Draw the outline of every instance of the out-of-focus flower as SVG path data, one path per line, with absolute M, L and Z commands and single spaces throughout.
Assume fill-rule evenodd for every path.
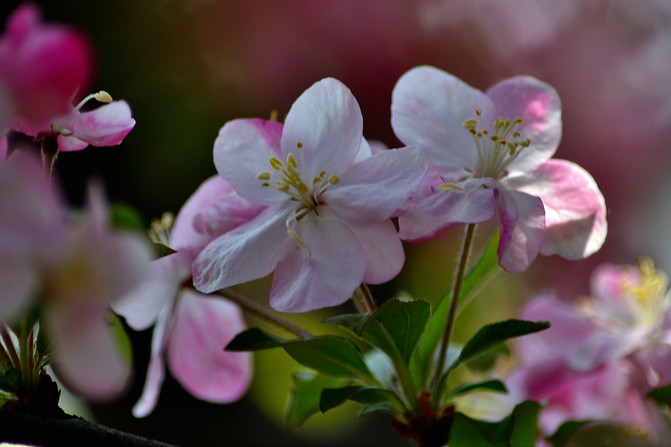
M 114 310 L 123 316 L 133 329 L 142 330 L 155 323 L 152 342 L 152 354 L 142 395 L 132 412 L 137 417 L 144 417 L 154 409 L 165 374 L 164 355 L 173 376 L 195 397 L 212 402 L 225 403 L 237 400 L 244 394 L 250 384 L 252 368 L 250 353 L 225 351 L 224 348 L 236 334 L 245 328 L 240 309 L 232 303 L 220 298 L 211 298 L 195 292 L 191 286 L 191 265 L 200 249 L 214 238 L 229 231 L 250 220 L 263 210 L 263 206 L 252 204 L 238 196 L 229 184 L 217 176 L 205 181 L 184 205 L 177 216 L 169 237 L 158 241 L 178 251 L 154 261 L 142 284 L 113 305 Z
M 72 99 L 80 87 L 87 83 L 91 72 L 91 57 L 88 45 L 81 35 L 68 27 L 41 23 L 39 11 L 35 6 L 28 4 L 20 7 L 9 17 L 4 34 L 0 39 L 0 128 L 0 133 L 4 133 L 13 118 L 20 117 L 39 122 L 48 120 L 69 110 Z
M 597 420 L 610 419 L 636 427 L 638 432 L 650 435 L 651 440 L 659 437 L 660 414 L 654 403 L 644 396 L 652 389 L 671 382 L 671 320 L 669 316 L 668 282 L 665 275 L 655 270 L 650 260 L 642 260 L 638 267 L 604 264 L 594 271 L 592 278 L 592 296 L 574 305 L 559 300 L 551 293 L 541 295 L 530 302 L 522 312 L 522 318 L 530 320 L 549 320 L 552 325 L 549 330 L 518 340 L 523 364 L 505 379 L 510 394 L 498 400 L 498 416 L 504 414 L 516 403 L 529 399 L 545 403 L 539 418 L 539 425 L 545 435 L 551 435 L 564 421 L 591 419 Z
M 91 189 L 87 212 L 73 223 L 67 222 L 65 212 L 46 180 L 39 163 L 26 155 L 18 154 L 10 160 L 0 165 L 0 242 L 2 246 L 0 283 L 2 320 L 11 320 L 37 303 L 40 313 L 53 354 L 54 368 L 68 387 L 90 399 L 105 400 L 118 395 L 123 389 L 130 372 L 129 360 L 122 350 L 107 318 L 110 314 L 109 305 L 137 284 L 149 262 L 149 248 L 138 236 L 109 230 L 106 209 L 100 191 Z
M 193 265 L 194 283 L 197 289 L 207 293 L 264 276 L 275 270 L 269 304 L 278 311 L 303 312 L 344 303 L 361 283 L 383 283 L 398 274 L 404 262 L 403 248 L 393 223 L 389 218 L 419 184 L 428 164 L 427 156 L 417 148 L 382 151 L 355 163 L 364 140 L 362 134 L 363 121 L 358 104 L 349 90 L 337 80 L 328 78 L 314 84 L 295 101 L 287 116 L 285 124 L 257 119 L 242 119 L 229 122 L 221 130 L 215 143 L 214 158 L 218 172 L 243 197 L 252 202 L 267 205 L 267 209 L 250 222 L 214 240 L 199 255 Z
M 12 124 L 12 129 L 33 137 L 37 140 L 56 140 L 59 151 L 65 152 L 82 150 L 90 145 L 98 147 L 119 145 L 135 125 L 135 121 L 132 117 L 130 107 L 126 101 L 113 101 L 111 96 L 105 90 L 87 96 L 75 107 L 65 114 L 57 116 L 47 123 L 22 119 L 17 120 Z M 92 99 L 105 104 L 93 110 L 81 112 L 81 108 Z
M 597 251 L 603 243 L 607 232 L 604 199 L 592 177 L 575 163 L 550 158 L 556 150 L 561 137 L 561 105 L 555 89 L 535 78 L 519 76 L 500 82 L 484 93 L 469 86 L 454 76 L 432 67 L 416 67 L 401 77 L 393 92 L 392 125 L 398 137 L 405 143 L 425 147 L 431 155 L 433 169 L 408 206 L 408 212 L 400 217 L 400 233 L 403 239 L 418 240 L 434 236 L 452 224 L 486 222 L 496 215 L 501 233 L 498 251 L 500 265 L 509 272 L 521 272 L 527 269 L 539 252 L 546 255 L 557 254 L 569 259 L 581 259 Z

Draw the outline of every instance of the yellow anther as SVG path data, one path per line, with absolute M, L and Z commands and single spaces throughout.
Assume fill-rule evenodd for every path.
M 481 116 L 482 112 L 481 109 L 476 109 L 475 112 L 478 117 Z
M 476 135 L 476 130 L 473 128 L 467 130 L 473 135 Z
M 279 180 L 276 185 L 276 189 L 281 191 L 286 192 L 289 190 L 290 186 L 286 181 L 282 179 L 283 180 Z
M 309 190 L 306 184 L 302 182 L 301 182 L 296 185 L 296 189 L 299 193 L 304 194 L 308 193 Z
M 281 170 L 284 164 L 279 158 L 274 157 L 270 157 L 269 159 L 269 163 L 272 168 L 276 170 Z
M 444 192 L 449 192 L 454 190 L 461 191 L 462 191 L 462 188 L 456 184 L 452 183 L 444 183 L 439 186 L 439 188 Z
M 267 182 L 263 182 L 262 185 L 262 187 L 269 187 L 269 183 Z
M 296 146 L 299 150 L 300 149 L 303 147 L 303 143 L 301 141 L 297 141 Z
M 477 120 L 476 120 L 472 118 L 465 120 L 463 123 L 463 127 L 467 129 L 472 129 L 476 127 L 477 125 Z
M 483 129 L 482 132 L 483 135 L 487 135 L 488 133 L 489 132 L 485 129 Z
M 496 142 L 498 141 L 498 137 L 497 135 L 493 135 L 491 136 L 490 137 L 491 141 Z
M 289 153 L 287 157 L 287 162 L 291 167 L 296 168 L 298 167 L 298 164 L 293 153 Z
M 279 112 L 276 110 L 271 110 L 269 120 L 272 121 L 278 121 L 279 119 Z
M 519 124 L 523 122 L 523 121 L 520 117 L 516 117 L 513 122 L 516 124 Z
M 513 134 L 513 138 L 518 138 L 520 137 L 520 133 L 518 132 L 514 132 Z
M 270 180 L 271 176 L 271 173 L 266 171 L 262 171 L 264 172 L 259 172 L 256 177 L 257 180 Z
M 99 102 L 104 103 L 109 103 L 113 101 L 111 95 L 107 92 L 103 90 L 100 91 L 94 94 L 94 98 Z
M 337 175 L 333 174 L 331 174 L 328 178 L 328 183 L 332 184 L 334 185 L 339 183 L 339 178 Z

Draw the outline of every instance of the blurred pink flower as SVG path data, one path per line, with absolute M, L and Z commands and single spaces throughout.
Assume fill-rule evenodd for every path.
M 53 354 L 54 368 L 65 384 L 74 391 L 91 399 L 103 400 L 115 397 L 123 390 L 130 371 L 130 359 L 124 354 L 108 321 L 110 304 L 137 284 L 149 262 L 149 249 L 139 236 L 109 230 L 106 209 L 100 190 L 91 188 L 86 213 L 74 222 L 67 222 L 65 210 L 51 186 L 45 179 L 41 165 L 26 154 L 19 153 L 0 166 L 0 240 L 2 245 L 0 287 L 3 292 L 0 308 L 3 321 L 13 320 L 37 303 Z
M 7 21 L 5 32 L 0 40 L 0 133 L 4 133 L 13 118 L 22 117 L 38 122 L 48 120 L 69 110 L 72 99 L 79 89 L 87 83 L 91 72 L 91 56 L 88 44 L 79 33 L 65 26 L 40 23 L 39 9 L 30 3 L 17 8 Z
M 401 237 L 410 241 L 433 237 L 452 224 L 486 222 L 496 215 L 501 234 L 498 250 L 499 264 L 509 272 L 521 272 L 527 269 L 539 252 L 545 255 L 558 254 L 569 259 L 581 259 L 597 251 L 604 242 L 607 230 L 604 199 L 592 177 L 575 163 L 550 158 L 556 150 L 561 137 L 561 105 L 556 92 L 552 87 L 534 78 L 519 76 L 500 82 L 484 93 L 469 86 L 452 75 L 432 67 L 422 66 L 411 70 L 399 79 L 393 93 L 392 112 L 392 127 L 401 141 L 426 148 L 431 155 L 433 169 L 399 220 Z
M 186 202 L 177 216 L 169 238 L 162 242 L 178 251 L 153 261 L 143 283 L 113 305 L 114 310 L 125 318 L 132 329 L 143 330 L 155 323 L 152 342 L 152 352 L 143 393 L 133 410 L 135 417 L 144 417 L 154 409 L 165 376 L 164 355 L 173 376 L 195 397 L 212 402 L 225 403 L 237 400 L 246 392 L 251 380 L 252 371 L 251 354 L 246 352 L 230 352 L 223 349 L 236 334 L 246 328 L 240 310 L 236 305 L 221 298 L 211 298 L 195 292 L 191 287 L 191 265 L 200 249 L 213 239 L 252 219 L 265 208 L 242 199 L 223 178 L 217 176 L 207 180 Z
M 207 293 L 265 276 L 275 270 L 269 303 L 276 311 L 303 312 L 344 303 L 362 282 L 375 284 L 385 282 L 397 275 L 404 262 L 404 252 L 395 227 L 389 218 L 419 184 L 428 164 L 427 156 L 420 150 L 407 148 L 379 152 L 356 163 L 364 141 L 362 134 L 363 122 L 358 104 L 349 90 L 339 81 L 329 77 L 314 84 L 295 101 L 286 118 L 285 124 L 257 119 L 242 119 L 229 122 L 221 130 L 215 143 L 214 160 L 218 171 L 243 198 L 269 207 L 253 220 L 214 240 L 199 255 L 193 265 L 194 283 L 198 290 Z
M 11 127 L 14 130 L 33 137 L 37 140 L 44 140 L 55 139 L 59 151 L 65 152 L 82 150 L 90 145 L 98 147 L 119 145 L 135 125 L 135 121 L 132 117 L 130 107 L 126 101 L 113 101 L 110 95 L 104 90 L 84 98 L 76 107 L 72 107 L 66 114 L 59 115 L 54 117 L 46 123 L 22 119 L 15 120 Z M 81 108 L 92 98 L 105 104 L 91 111 L 81 112 Z

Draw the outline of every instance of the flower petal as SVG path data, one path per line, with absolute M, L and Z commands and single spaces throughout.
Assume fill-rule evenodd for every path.
M 106 318 L 106 309 L 95 304 L 72 301 L 60 301 L 58 305 L 51 306 L 47 311 L 47 328 L 53 348 L 55 362 L 53 366 L 68 388 L 88 398 L 96 400 L 108 400 L 117 396 L 123 391 L 130 373 L 130 363 L 122 353 L 112 329 Z
M 394 278 L 402 269 L 405 259 L 404 251 L 400 238 L 392 221 L 388 219 L 383 221 L 369 224 L 348 224 L 363 250 L 366 266 L 366 271 L 362 282 L 369 284 L 381 284 Z
M 269 207 L 253 220 L 219 237 L 206 246 L 194 261 L 192 270 L 195 288 L 204 293 L 208 293 L 265 276 L 272 272 L 279 260 L 283 258 L 296 244 L 287 236 L 286 220 L 295 210 L 296 205 L 288 200 L 287 202 Z
M 475 110 L 480 108 L 482 122 L 486 124 L 495 122 L 496 114 L 494 106 L 485 94 L 473 88 L 454 76 L 436 68 L 428 66 L 421 66 L 412 69 L 401 77 L 394 88 L 391 107 L 392 115 L 391 122 L 395 133 L 400 140 L 407 145 L 413 144 L 425 148 L 430 154 L 432 163 L 446 169 L 475 168 L 477 163 L 477 152 L 472 136 L 462 125 L 466 119 L 476 118 Z
M 309 213 L 297 225 L 297 232 L 307 248 L 296 246 L 276 267 L 270 295 L 270 306 L 277 311 L 300 313 L 341 304 L 350 298 L 355 288 L 361 284 L 366 268 L 364 255 L 361 247 L 351 230 L 337 218 L 326 211 L 319 217 Z
M 237 333 L 242 331 L 245 327 L 240 309 L 234 304 L 226 300 L 208 297 L 185 290 L 180 295 L 177 306 L 174 323 L 167 346 L 167 360 L 172 374 L 190 394 L 200 399 L 220 403 L 231 402 L 240 398 L 248 388 L 251 378 L 251 354 L 247 352 L 238 352 L 224 351 L 225 347 Z
M 296 160 L 305 160 L 301 170 L 308 180 L 326 169 L 327 175 L 340 174 L 351 165 L 361 146 L 363 136 L 363 120 L 359 106 L 351 91 L 341 82 L 332 78 L 327 78 L 313 84 L 295 101 L 286 117 L 281 143 L 283 160 L 290 152 L 295 154 Z M 302 146 L 302 157 L 297 147 L 298 141 Z
M 552 159 L 527 175 L 505 179 L 506 186 L 541 198 L 545 209 L 546 227 L 541 253 L 545 255 L 556 254 L 571 260 L 584 258 L 599 250 L 604 242 L 607 233 L 606 210 L 604 199 L 595 181 L 583 168 L 569 161 Z
M 389 218 L 404 202 L 420 184 L 428 168 L 429 160 L 427 154 L 422 150 L 416 147 L 409 147 L 401 149 L 387 150 L 376 154 L 360 162 L 353 165 L 339 177 L 339 184 L 330 186 L 323 195 L 327 203 L 338 216 L 347 221 L 365 222 L 378 221 Z
M 496 211 L 500 232 L 500 239 L 498 249 L 499 265 L 505 270 L 511 273 L 521 273 L 527 269 L 539 253 L 542 244 L 545 225 L 545 221 L 543 204 L 540 198 L 516 191 L 499 188 L 496 200 Z
M 498 114 L 504 119 L 514 120 L 517 116 L 523 119 L 517 129 L 522 139 L 529 138 L 531 142 L 530 146 L 522 150 L 520 154 L 508 167 L 509 171 L 527 172 L 536 168 L 552 157 L 558 147 L 562 134 L 561 103 L 557 93 L 553 87 L 535 78 L 528 76 L 518 76 L 503 81 L 491 87 L 486 93 L 496 107 Z
M 492 178 L 470 178 L 462 182 L 454 182 L 460 189 L 453 189 L 446 192 L 439 189 L 434 185 L 434 190 L 415 200 L 413 207 L 399 217 L 400 237 L 405 240 L 416 241 L 421 240 L 435 236 L 451 225 L 463 223 L 479 223 L 488 221 L 493 217 L 496 209 L 494 194 L 496 183 Z M 442 183 L 450 178 L 445 178 L 438 181 Z
M 13 323 L 18 316 L 30 306 L 33 300 L 32 296 L 37 289 L 39 284 L 35 269 L 24 259 L 16 259 L 20 256 L 0 256 L 0 289 L 2 292 L 0 299 L 0 321 Z
M 170 236 L 171 248 L 177 249 L 183 247 L 201 248 L 218 236 L 225 233 L 250 220 L 257 215 L 265 208 L 261 205 L 254 204 L 239 196 L 228 182 L 218 175 L 210 178 L 203 183 L 184 204 L 176 217 Z
M 172 316 L 172 307 L 164 307 L 157 319 L 152 333 L 151 352 L 150 361 L 147 370 L 145 382 L 141 396 L 137 403 L 133 407 L 132 412 L 135 417 L 144 417 L 151 413 L 156 405 L 165 376 L 165 366 L 163 356 L 166 339 L 166 331 L 171 322 Z
M 262 172 L 270 172 L 275 175 L 269 164 L 269 157 L 281 157 L 280 150 L 280 137 L 282 133 L 283 125 L 278 122 L 259 119 L 237 119 L 227 123 L 222 127 L 214 144 L 214 163 L 220 175 L 229 182 L 239 195 L 252 202 L 266 205 L 287 199 L 285 194 L 274 189 L 261 186 L 263 182 L 257 179 L 257 175 Z M 277 180 L 272 177 L 271 184 Z
M 119 145 L 135 125 L 135 121 L 132 117 L 130 107 L 126 101 L 113 101 L 94 110 L 82 113 L 76 110 L 68 114 L 55 118 L 52 124 L 55 130 L 61 131 L 66 138 L 59 139 L 59 151 L 72 151 L 82 149 L 80 140 L 97 147 Z M 71 141 L 66 137 L 70 134 L 76 138 Z

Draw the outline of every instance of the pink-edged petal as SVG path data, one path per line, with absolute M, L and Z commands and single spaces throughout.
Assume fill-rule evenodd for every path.
M 286 117 L 281 143 L 283 159 L 291 152 L 295 154 L 296 161 L 304 160 L 303 174 L 310 180 L 324 169 L 328 174 L 340 174 L 351 165 L 362 144 L 363 120 L 358 103 L 348 88 L 337 79 L 327 78 L 313 84 L 295 101 Z M 302 147 L 299 151 L 297 147 L 299 141 Z
M 201 248 L 216 237 L 252 219 L 263 210 L 264 206 L 251 203 L 239 196 L 228 182 L 219 176 L 213 176 L 204 182 L 184 204 L 175 219 L 175 223 L 171 232 L 170 241 L 172 248 L 189 247 Z
M 68 114 L 55 118 L 52 125 L 54 130 L 66 136 L 71 135 L 78 139 L 96 147 L 119 145 L 135 125 L 135 121 L 132 117 L 130 107 L 126 101 L 114 101 L 89 112 L 81 112 L 74 110 Z M 64 145 L 59 147 L 59 151 L 72 151 L 82 149 L 80 142 L 65 138 L 58 141 Z
M 400 237 L 405 240 L 416 241 L 436 236 L 442 231 L 452 225 L 463 223 L 479 223 L 489 221 L 494 215 L 496 207 L 494 195 L 495 195 L 496 182 L 490 178 L 471 178 L 455 184 L 461 189 L 453 189 L 449 191 L 442 191 L 435 184 L 432 192 L 425 196 L 416 200 L 413 207 L 399 217 Z
M 496 117 L 496 112 L 494 106 L 485 94 L 473 88 L 454 76 L 436 68 L 428 66 L 420 66 L 409 71 L 400 78 L 393 90 L 391 111 L 392 115 L 391 121 L 395 134 L 403 143 L 421 146 L 429 152 L 433 163 L 445 169 L 475 168 L 477 164 L 477 154 L 472 135 L 461 126 L 466 119 L 476 118 L 476 108 L 482 111 L 481 119 L 483 124 L 493 123 Z
M 336 217 L 326 211 L 324 216 L 318 217 L 313 214 L 306 215 L 297 225 L 297 232 L 307 247 L 294 246 L 292 252 L 277 265 L 270 294 L 270 306 L 277 311 L 299 313 L 342 304 L 350 298 L 355 288 L 359 286 L 363 279 L 366 267 L 363 251 L 352 231 Z
M 89 146 L 88 142 L 80 139 L 73 135 L 65 135 L 61 134 L 57 136 L 57 143 L 59 151 L 64 152 L 72 152 L 82 150 Z
M 8 257 L 0 255 L 0 292 L 0 321 L 12 323 L 24 311 L 32 304 L 34 291 L 37 290 L 38 280 L 35 269 L 28 263 L 26 259 L 22 259 L 18 256 Z
M 405 201 L 420 184 L 429 166 L 429 160 L 427 154 L 422 150 L 416 147 L 401 148 L 381 152 L 353 165 L 339 177 L 339 183 L 330 187 L 322 196 L 337 215 L 346 221 L 366 222 L 383 220 L 389 218 Z
M 272 186 L 279 179 L 277 171 L 273 170 L 269 163 L 270 157 L 281 157 L 280 150 L 280 140 L 284 126 L 278 122 L 259 119 L 237 119 L 227 123 L 222 127 L 214 144 L 214 163 L 220 175 L 229 182 L 239 195 L 252 202 L 267 205 L 286 199 L 287 195 L 271 188 L 262 186 L 263 182 L 256 177 L 260 172 L 270 172 L 273 176 L 269 182 Z
M 625 287 L 630 287 L 640 281 L 640 274 L 634 266 L 626 265 L 618 265 L 606 263 L 597 266 L 590 276 L 590 288 L 591 294 L 595 299 L 606 302 L 613 301 L 624 301 L 629 298 L 625 291 Z
M 171 322 L 172 316 L 172 308 L 166 307 L 162 309 L 152 333 L 151 352 L 150 361 L 147 370 L 144 387 L 140 398 L 131 411 L 135 417 L 144 417 L 151 413 L 156 405 L 165 376 L 165 366 L 163 357 L 165 345 L 167 341 L 166 331 Z
M 526 270 L 537 256 L 541 248 L 545 226 L 545 220 L 543 204 L 540 198 L 516 191 L 499 188 L 496 200 L 496 211 L 500 232 L 500 239 L 498 249 L 499 265 L 505 270 L 511 273 L 520 273 Z
M 141 283 L 132 290 L 111 304 L 112 309 L 118 314 L 124 317 L 129 326 L 136 330 L 144 330 L 154 323 L 162 309 L 166 307 L 172 307 L 182 283 L 191 277 L 191 265 L 196 254 L 183 250 L 152 261 Z
M 111 399 L 119 395 L 124 389 L 130 373 L 130 361 L 123 353 L 107 317 L 106 309 L 95 304 L 72 301 L 61 301 L 56 305 L 51 306 L 47 309 L 47 329 L 54 354 L 54 368 L 68 388 L 88 398 L 102 401 Z
M 527 172 L 536 168 L 553 156 L 560 142 L 562 133 L 561 104 L 558 94 L 553 87 L 535 78 L 528 76 L 518 76 L 503 81 L 491 87 L 486 93 L 496 107 L 498 114 L 503 118 L 512 121 L 518 117 L 522 118 L 522 123 L 517 127 L 522 139 L 528 138 L 531 142 L 530 146 L 522 150 L 520 154 L 508 167 L 509 171 Z
M 208 293 L 265 276 L 272 272 L 279 261 L 295 247 L 295 242 L 287 236 L 286 220 L 295 210 L 296 204 L 289 202 L 270 206 L 253 220 L 219 237 L 206 246 L 194 261 L 192 270 L 195 288 L 204 293 Z
M 603 196 L 593 178 L 581 167 L 569 161 L 552 159 L 546 162 L 537 169 L 526 175 L 506 179 L 505 184 L 510 188 L 540 197 L 544 205 L 546 218 L 546 228 L 541 253 L 545 255 L 556 254 L 571 260 L 584 258 L 599 250 L 603 244 L 607 233 L 606 210 Z
M 384 221 L 367 224 L 348 224 L 363 250 L 366 266 L 363 282 L 369 284 L 381 284 L 394 278 L 402 269 L 405 259 L 403 247 L 395 226 L 391 220 Z
M 240 398 L 246 391 L 251 381 L 252 359 L 250 352 L 234 352 L 223 350 L 236 334 L 246 329 L 240 309 L 234 304 L 222 299 L 211 298 L 185 290 L 179 296 L 174 322 L 167 345 L 167 361 L 172 374 L 190 394 L 200 399 L 220 403 L 232 402 Z

